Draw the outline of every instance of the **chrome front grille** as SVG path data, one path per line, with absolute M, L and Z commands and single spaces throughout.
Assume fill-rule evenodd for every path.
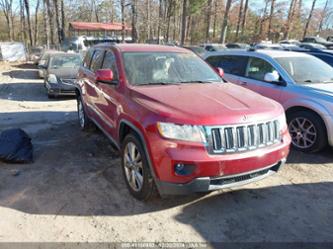
M 279 124 L 277 120 L 272 121 L 255 124 L 230 126 L 209 127 L 209 137 L 208 141 L 209 145 L 209 152 L 214 154 L 227 153 L 240 152 L 250 150 L 267 146 L 277 143 L 281 140 L 279 129 Z

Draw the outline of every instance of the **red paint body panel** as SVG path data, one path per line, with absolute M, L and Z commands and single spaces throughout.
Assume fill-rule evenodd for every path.
M 159 133 L 156 126 L 157 122 L 166 122 L 196 125 L 223 125 L 244 124 L 272 120 L 285 112 L 281 105 L 258 94 L 241 87 L 229 83 L 209 84 L 166 85 L 156 86 L 132 86 L 127 82 L 122 57 L 122 52 L 150 52 L 166 51 L 173 52 L 192 53 L 184 49 L 175 47 L 148 45 L 127 44 L 114 47 L 100 46 L 105 49 L 113 51 L 116 59 L 119 76 L 119 84 L 115 86 L 96 83 L 94 74 L 84 68 L 80 69 L 78 79 L 80 90 L 90 117 L 95 120 L 116 143 L 120 146 L 119 135 L 121 121 L 125 120 L 129 122 L 139 130 L 143 136 L 144 140 L 156 178 L 161 181 L 175 183 L 186 183 L 198 177 L 213 177 L 243 173 L 272 165 L 287 157 L 289 151 L 290 137 L 286 128 L 283 134 L 282 142 L 271 146 L 243 153 L 216 155 L 209 154 L 207 150 L 203 144 L 165 139 Z M 188 176 L 181 176 L 175 175 L 173 168 L 176 162 L 189 163 L 196 166 L 194 172 Z M 246 114 L 247 119 L 243 121 Z

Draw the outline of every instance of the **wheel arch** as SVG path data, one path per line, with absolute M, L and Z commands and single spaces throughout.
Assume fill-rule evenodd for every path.
M 137 136 L 141 143 L 143 147 L 145 153 L 147 157 L 148 162 L 151 172 L 152 175 L 154 179 L 158 189 L 159 189 L 159 187 L 156 180 L 156 173 L 152 163 L 146 140 L 141 130 L 137 127 L 131 122 L 127 120 L 122 119 L 121 121 L 120 119 L 119 125 L 118 138 L 119 144 L 121 147 L 122 142 L 126 136 L 128 134 L 132 132 Z
M 290 116 L 290 114 L 300 111 L 304 111 L 309 112 L 317 116 L 322 122 L 325 128 L 326 136 L 327 137 L 327 141 L 331 144 L 331 142 L 329 138 L 330 137 L 326 135 L 328 134 L 329 134 L 329 127 L 327 123 L 325 122 L 327 122 L 323 117 L 321 113 L 317 111 L 307 107 L 301 106 L 293 106 L 289 108 L 284 112 L 286 112 L 287 122 L 288 120 L 288 116 Z

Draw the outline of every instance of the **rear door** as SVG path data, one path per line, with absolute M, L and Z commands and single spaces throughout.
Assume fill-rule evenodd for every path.
M 104 129 L 106 129 L 111 133 L 113 137 L 116 137 L 116 122 L 118 115 L 118 108 L 120 108 L 120 101 L 121 95 L 118 90 L 119 90 L 119 82 L 118 71 L 115 54 L 110 50 L 106 50 L 103 62 L 101 66 L 102 69 L 111 69 L 113 73 L 113 81 L 110 83 L 106 83 L 98 82 L 97 85 L 99 97 L 98 96 L 99 101 L 95 104 L 102 118 L 105 123 Z

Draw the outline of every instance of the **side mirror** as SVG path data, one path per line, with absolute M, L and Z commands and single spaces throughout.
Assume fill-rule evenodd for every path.
M 99 82 L 112 84 L 113 78 L 113 73 L 111 69 L 99 69 L 98 71 L 97 69 L 95 73 L 96 77 L 96 81 Z
M 222 78 L 224 75 L 224 70 L 222 68 L 218 67 L 214 68 L 217 74 Z
M 275 71 L 271 73 L 266 73 L 264 77 L 264 81 L 269 82 L 279 82 L 279 78 L 280 78 L 279 74 Z

